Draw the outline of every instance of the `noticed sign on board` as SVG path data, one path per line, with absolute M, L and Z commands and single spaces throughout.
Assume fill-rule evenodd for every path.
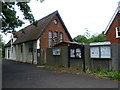
M 53 51 L 53 55 L 60 55 L 60 49 L 58 48 L 54 48 Z
M 109 46 L 104 46 L 100 47 L 101 58 L 111 58 L 111 51 Z
M 92 47 L 91 46 L 90 51 L 91 58 L 99 58 L 99 47 Z
M 111 51 L 110 46 L 97 46 L 95 47 L 90 47 L 90 54 L 91 58 L 111 58 Z
M 81 49 L 79 48 L 74 48 L 70 49 L 70 58 L 81 58 Z

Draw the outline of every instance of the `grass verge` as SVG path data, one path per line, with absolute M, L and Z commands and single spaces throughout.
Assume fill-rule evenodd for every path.
M 53 72 L 59 73 L 68 72 L 66 73 L 78 74 L 82 74 L 95 75 L 95 76 L 100 78 L 101 77 L 109 78 L 110 79 L 115 80 L 119 80 L 120 82 L 120 72 L 114 71 L 104 71 L 98 68 L 97 70 L 89 71 L 91 70 L 86 70 L 86 72 L 83 72 L 81 68 L 78 68 L 78 66 L 76 67 L 72 67 L 68 68 L 61 65 L 57 66 L 49 65 L 44 65 L 44 67 L 49 69 L 53 70 Z

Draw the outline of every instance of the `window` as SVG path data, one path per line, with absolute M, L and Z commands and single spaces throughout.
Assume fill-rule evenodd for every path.
M 33 48 L 29 48 L 29 52 L 33 52 Z
M 57 19 L 55 19 L 54 22 L 56 25 L 58 23 Z
M 50 30 L 48 33 L 48 46 L 49 48 L 52 47 L 52 32 Z
M 29 52 L 33 52 L 33 42 L 29 42 Z
M 120 27 L 116 27 L 116 38 L 120 38 Z
M 63 42 L 63 33 L 60 33 L 60 42 Z
M 58 32 L 54 32 L 54 44 L 56 45 L 58 42 Z

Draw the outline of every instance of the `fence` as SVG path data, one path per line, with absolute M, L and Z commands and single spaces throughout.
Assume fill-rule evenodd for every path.
M 87 69 L 93 70 L 99 67 L 100 67 L 104 70 L 111 70 L 109 69 L 113 68 L 113 70 L 120 70 L 120 44 L 111 44 L 108 42 L 103 42 L 101 43 L 93 43 L 89 45 L 83 45 L 85 46 L 79 45 L 73 45 L 73 44 L 69 46 L 70 45 L 66 46 L 67 45 L 61 46 L 59 44 L 59 46 L 51 48 L 48 48 L 47 51 L 46 63 L 50 65 L 60 65 L 67 66 L 69 67 L 78 65 L 78 64 L 82 66 Z

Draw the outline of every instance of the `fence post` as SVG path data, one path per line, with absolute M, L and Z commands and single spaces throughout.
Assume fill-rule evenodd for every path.
M 114 70 L 120 70 L 120 44 L 116 43 L 115 43 L 111 45 L 112 49 L 112 65 Z
M 84 49 L 85 47 L 84 52 L 85 50 L 85 63 L 89 70 L 92 70 L 91 62 L 90 55 L 90 46 L 89 45 L 85 45 Z

